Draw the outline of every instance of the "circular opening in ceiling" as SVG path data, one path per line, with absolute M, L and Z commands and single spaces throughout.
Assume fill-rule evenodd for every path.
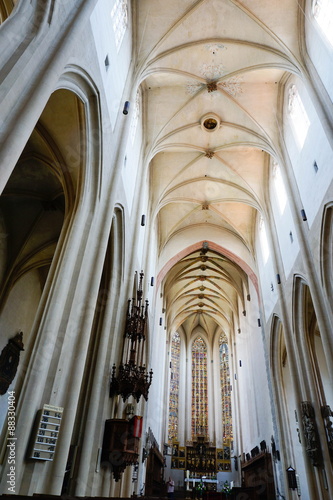
M 204 127 L 209 130 L 212 130 L 216 128 L 218 123 L 217 124 L 217 120 L 213 118 L 207 118 L 203 123 Z
M 220 125 L 220 121 L 219 117 L 213 114 L 208 114 L 210 115 L 205 115 L 201 120 L 201 125 L 204 131 L 212 132 L 218 129 Z

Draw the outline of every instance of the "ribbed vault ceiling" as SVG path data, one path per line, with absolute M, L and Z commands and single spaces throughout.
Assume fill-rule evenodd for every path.
M 243 304 L 242 311 L 244 311 L 244 291 L 243 284 L 248 282 L 243 270 L 229 259 L 209 250 L 208 243 L 204 241 L 203 248 L 192 253 L 182 259 L 175 264 L 165 280 L 165 288 L 166 317 L 167 323 L 172 331 L 182 325 L 186 332 L 191 332 L 200 326 L 207 332 L 215 332 L 217 325 L 224 331 L 228 332 L 237 326 L 237 319 L 239 315 L 239 306 Z
M 62 228 L 66 212 L 70 210 L 75 200 L 75 187 L 78 182 L 79 168 L 80 132 L 83 128 L 79 120 L 82 107 L 74 93 L 64 90 L 58 90 L 50 98 L 32 133 L 2 194 L 0 204 L 1 221 L 6 238 L 6 265 L 0 272 L 6 279 L 2 284 L 0 299 L 5 296 L 23 275 L 33 270 L 38 270 L 41 288 L 43 288 Z
M 270 155 L 278 156 L 281 131 L 278 125 L 279 102 L 284 83 L 289 73 L 299 74 L 298 3 L 290 0 L 264 2 L 260 0 L 169 0 L 141 0 L 137 12 L 138 80 L 141 84 L 145 106 L 146 158 L 150 165 L 151 214 L 158 227 L 160 269 L 171 261 L 176 263 L 163 282 L 168 327 L 172 330 L 182 325 L 190 332 L 199 324 L 209 333 L 218 325 L 227 333 L 231 330 L 231 317 L 239 315 L 248 278 L 235 262 L 242 261 L 256 273 L 254 231 L 258 213 L 264 213 Z M 199 250 L 178 261 L 177 253 L 206 238 L 228 249 L 236 258 L 231 260 L 224 255 L 208 252 L 204 257 Z
M 254 237 L 258 213 L 264 213 L 270 155 L 277 156 L 281 132 L 278 125 L 279 99 L 288 73 L 299 74 L 297 26 L 298 3 L 290 0 L 264 2 L 260 0 L 169 0 L 141 0 L 137 11 L 139 64 L 137 73 L 143 90 L 146 113 L 147 160 L 150 164 L 152 218 L 158 224 L 160 268 L 174 262 L 166 276 L 162 272 L 167 324 L 171 332 L 182 325 L 189 336 L 199 324 L 208 334 L 218 327 L 228 334 L 235 327 L 233 318 L 241 315 L 248 278 L 237 262 L 243 262 L 256 273 Z M 184 249 L 206 239 L 228 249 L 235 258 L 209 251 L 204 255 L 200 249 L 180 259 L 176 256 Z

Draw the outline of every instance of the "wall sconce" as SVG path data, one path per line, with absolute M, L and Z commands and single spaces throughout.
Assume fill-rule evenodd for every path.
M 278 274 L 276 275 L 277 283 L 280 284 L 281 284 L 281 282 L 280 275 Z
M 126 115 L 127 115 L 129 110 L 130 104 L 129 100 L 128 102 L 127 100 L 124 104 L 123 110 L 123 114 Z
M 162 325 L 162 320 L 163 322 L 162 317 L 160 317 L 159 324 L 161 327 Z
M 261 327 L 261 322 L 259 317 L 258 320 L 258 327 Z
M 146 221 L 146 217 L 147 216 L 143 215 L 141 217 L 141 226 L 145 226 Z
M 301 212 L 302 219 L 303 221 L 307 221 L 307 217 L 304 209 L 302 209 Z
M 154 277 L 151 277 L 150 286 L 154 286 Z
M 286 470 L 288 479 L 288 484 L 289 488 L 294 489 L 292 490 L 297 489 L 296 475 L 296 471 L 291 466 Z

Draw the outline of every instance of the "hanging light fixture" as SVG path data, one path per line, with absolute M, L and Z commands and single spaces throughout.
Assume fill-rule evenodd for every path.
M 121 395 L 124 402 L 132 395 L 138 402 L 142 395 L 147 401 L 153 373 L 152 370 L 148 373 L 144 364 L 143 364 L 146 333 L 146 325 L 148 313 L 148 299 L 143 305 L 142 300 L 143 293 L 142 286 L 144 273 L 141 270 L 138 290 L 134 298 L 128 300 L 127 313 L 123 348 L 122 361 L 118 369 L 114 363 L 112 370 L 110 389 L 110 396 Z

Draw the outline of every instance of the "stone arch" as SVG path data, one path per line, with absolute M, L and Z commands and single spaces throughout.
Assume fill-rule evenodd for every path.
M 0 3 L 0 24 L 2 24 L 11 14 L 17 2 L 13 0 L 1 0 Z
M 180 260 L 196 250 L 201 249 L 204 243 L 208 243 L 210 249 L 227 257 L 235 263 L 238 264 L 245 274 L 247 274 L 252 281 L 255 288 L 259 296 L 258 280 L 256 275 L 250 267 L 245 261 L 235 254 L 229 250 L 214 242 L 208 241 L 199 241 L 195 243 L 179 252 L 166 263 L 159 272 L 157 279 L 157 284 L 156 289 L 157 289 L 170 269 Z
M 123 279 L 123 210 L 122 206 L 116 206 L 113 212 L 109 236 L 104 257 L 104 262 L 100 279 L 99 289 L 94 310 L 94 317 L 91 329 L 89 345 L 85 362 L 85 370 L 82 378 L 80 400 L 79 399 L 80 416 L 75 421 L 63 485 L 62 494 L 69 494 L 74 491 L 75 483 L 81 484 L 81 478 L 92 472 L 91 467 L 92 461 L 87 460 L 87 455 L 92 452 L 89 443 L 89 437 L 93 433 L 96 442 L 101 442 L 103 427 L 94 425 L 96 421 L 102 421 L 104 416 L 111 413 L 111 401 L 107 402 L 107 411 L 105 407 L 105 385 L 99 383 L 110 371 L 110 359 L 113 357 L 117 341 L 122 340 L 123 336 L 119 334 L 117 339 L 115 333 L 116 316 L 119 309 L 119 303 L 120 291 Z M 74 451 L 77 447 L 77 452 L 74 459 Z M 93 405 L 92 401 L 99 401 Z
M 325 348 L 324 340 L 322 337 L 314 304 L 312 299 L 311 290 L 306 280 L 300 276 L 294 276 L 294 293 L 293 318 L 296 346 L 295 353 L 298 371 L 297 375 L 300 388 L 298 411 L 301 415 L 301 426 L 304 438 L 304 451 L 313 466 L 329 460 L 329 451 L 326 437 L 325 422 L 323 418 L 323 408 L 329 408 L 333 397 L 333 390 L 331 382 L 331 374 L 329 369 L 331 360 Z M 316 446 L 310 445 L 307 420 L 309 410 L 312 412 L 316 438 Z M 311 480 L 309 476 L 307 484 L 311 485 Z
M 271 346 L 270 353 L 272 372 L 272 378 L 275 394 L 278 401 L 278 417 L 282 434 L 287 441 L 291 439 L 292 431 L 291 427 L 294 417 L 293 413 L 296 406 L 294 398 L 292 381 L 293 375 L 290 365 L 292 361 L 289 358 L 286 342 L 285 333 L 282 321 L 278 316 L 274 315 L 271 327 Z M 285 417 L 289 414 L 289 418 Z M 273 438 L 277 441 L 277 437 Z
M 330 202 L 325 206 L 322 221 L 321 233 L 320 254 L 321 276 L 327 297 L 327 301 L 331 309 L 333 315 L 333 243 L 333 202 Z
M 180 411 L 181 413 L 179 393 L 181 389 L 180 378 L 182 363 L 182 355 L 184 355 L 185 346 L 183 336 L 181 332 L 177 331 L 172 334 L 170 341 L 170 351 L 169 355 L 170 363 L 170 373 L 169 382 L 170 386 L 167 392 L 168 397 L 167 402 L 168 413 L 167 426 L 167 437 L 169 444 L 174 440 L 178 440 L 179 435 Z M 177 362 L 177 366 L 173 366 L 175 362 Z M 172 414 L 172 409 L 174 408 L 174 414 Z M 177 345 L 179 345 L 178 351 L 177 350 Z
M 302 374 L 301 380 L 303 396 L 315 397 L 321 405 L 325 404 L 327 400 L 332 400 L 333 396 L 333 392 L 331 387 L 329 370 L 317 319 L 315 308 L 312 300 L 311 291 L 306 281 L 302 277 L 296 276 L 294 282 L 294 305 L 293 310 L 294 320 L 294 328 L 298 352 L 300 371 Z
M 193 338 L 190 343 L 190 348 L 189 353 L 191 357 L 192 373 L 190 389 L 191 393 L 192 409 L 191 423 L 192 435 L 192 440 L 195 435 L 201 434 L 206 435 L 209 431 L 208 395 L 209 390 L 207 377 L 208 365 L 209 344 L 203 333 L 199 331 L 194 333 Z M 200 362 L 200 356 L 197 357 L 199 368 L 195 370 L 196 363 L 193 359 L 195 350 L 193 349 L 201 338 L 203 351 L 206 355 L 205 361 Z M 206 365 L 206 386 L 198 372 L 200 371 L 200 367 L 204 365 Z M 201 393 L 194 393 L 194 389 L 193 384 L 195 383 L 199 387 L 198 380 L 200 378 L 200 386 L 199 391 L 204 391 Z M 202 397 L 205 391 L 206 391 L 206 397 Z M 200 351 L 200 347 L 198 344 L 198 351 Z M 193 401 L 193 397 L 195 397 L 195 402 Z M 202 372 L 205 372 L 203 368 Z
M 68 71 L 62 78 L 57 89 L 52 93 L 15 166 L 0 199 L 0 211 L 1 225 L 6 236 L 1 245 L 0 260 L 0 270 L 1 290 L 0 303 L 1 345 L 5 344 L 17 329 L 23 330 L 23 340 L 25 348 L 13 387 L 19 395 L 30 362 L 42 316 L 50 291 L 57 279 L 57 267 L 63 256 L 66 243 L 73 226 L 74 219 L 82 210 L 85 200 L 93 196 L 98 197 L 98 182 L 92 182 L 91 177 L 99 178 L 100 167 L 100 141 L 91 141 L 92 134 L 99 137 L 99 109 L 97 95 L 90 81 L 77 71 L 74 79 Z M 71 156 L 70 148 L 74 143 L 77 148 L 77 154 L 75 158 Z M 88 187 L 96 185 L 97 189 L 91 191 Z
M 302 477 L 304 468 L 303 459 L 303 452 L 301 442 L 301 415 L 298 408 L 298 398 L 295 392 L 295 361 L 292 347 L 290 352 L 291 339 L 287 338 L 283 323 L 279 316 L 274 315 L 272 320 L 271 327 L 270 359 L 273 389 L 276 411 L 276 419 L 273 423 L 274 433 L 272 436 L 272 442 L 275 446 L 275 456 L 273 452 L 273 458 L 276 464 L 276 469 L 280 469 L 276 479 L 279 485 L 279 489 L 283 489 L 283 485 L 286 479 L 283 476 L 288 463 L 294 463 L 296 469 L 300 471 L 304 495 L 306 487 L 307 477 Z M 283 461 L 281 466 L 279 459 Z

